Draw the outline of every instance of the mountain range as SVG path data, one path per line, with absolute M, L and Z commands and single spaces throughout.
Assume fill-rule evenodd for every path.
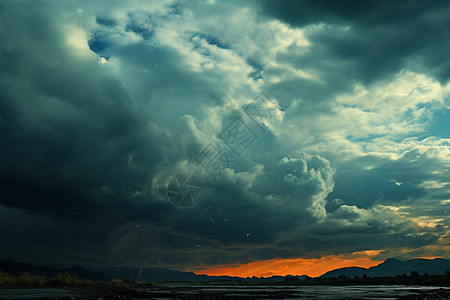
M 283 276 L 259 277 L 247 277 L 247 278 L 227 276 L 218 276 L 198 275 L 192 272 L 185 272 L 159 268 L 142 268 L 142 269 L 134 267 L 116 268 L 104 268 L 106 267 L 96 270 L 96 271 L 119 278 L 125 278 L 132 277 L 139 281 L 147 281 L 151 282 L 162 281 L 184 281 L 197 282 L 220 281 L 237 281 L 239 280 L 247 282 L 269 282 L 267 281 L 279 282 L 284 281 L 285 277 Z M 303 276 L 294 276 L 301 280 L 307 276 L 301 275 Z
M 0 259 L 0 270 L 1 270 L 12 275 L 17 276 L 23 273 L 28 272 L 35 275 L 39 275 L 48 278 L 52 277 L 59 273 L 64 273 L 66 272 L 77 275 L 82 279 L 89 279 L 95 281 L 110 281 L 111 277 L 79 267 L 74 267 L 59 269 L 33 265 L 32 264 L 15 262 L 10 260 Z
M 113 267 L 105 267 L 93 270 L 89 270 L 81 267 L 75 267 L 60 269 L 51 268 L 24 263 L 18 263 L 10 260 L 0 259 L 0 269 L 6 272 L 16 276 L 22 273 L 27 272 L 49 278 L 54 276 L 58 273 L 68 272 L 77 275 L 82 279 L 89 279 L 95 281 L 111 281 L 112 278 L 125 278 L 132 277 L 139 281 L 157 282 L 158 281 L 180 281 L 201 282 L 230 280 L 234 281 L 255 282 L 280 282 L 285 280 L 286 276 L 258 277 L 249 277 L 243 278 L 239 277 L 198 275 L 192 272 L 183 272 L 159 268 Z M 404 274 L 410 275 L 411 271 L 417 271 L 421 276 L 426 272 L 430 275 L 443 275 L 446 270 L 450 270 L 450 260 L 440 258 L 432 259 L 413 259 L 406 261 L 391 258 L 378 265 L 370 268 L 352 267 L 347 267 L 333 270 L 319 276 L 323 278 L 337 277 L 344 275 L 349 278 L 356 276 L 361 277 L 365 275 L 372 277 L 391 277 Z M 287 276 L 301 280 L 306 279 L 306 275 L 296 276 Z
M 362 277 L 364 275 L 371 277 L 391 277 L 405 274 L 409 276 L 412 271 L 416 271 L 422 276 L 425 272 L 431 275 L 444 275 L 446 270 L 450 270 L 450 260 L 440 258 L 430 259 L 413 259 L 406 261 L 401 261 L 397 259 L 391 258 L 378 265 L 369 268 L 355 267 L 347 267 L 333 270 L 319 276 L 323 278 L 338 277 L 342 275 L 352 278 L 356 276 Z
M 125 267 L 107 267 L 99 268 L 94 271 L 77 266 L 63 269 L 58 269 L 40 266 L 24 263 L 20 263 L 4 259 L 0 259 L 0 270 L 16 276 L 25 272 L 50 278 L 54 276 L 58 273 L 68 272 L 77 276 L 81 279 L 86 279 L 104 282 L 111 281 L 112 278 L 127 278 L 131 277 L 139 281 L 146 282 L 169 281 L 180 281 L 201 282 L 230 280 L 235 281 L 239 280 L 249 282 L 280 282 L 284 280 L 285 276 L 259 277 L 250 277 L 246 278 L 226 276 L 219 276 L 197 275 L 192 272 L 185 272 L 159 268 L 147 268 Z M 302 280 L 307 276 L 301 276 L 292 276 Z

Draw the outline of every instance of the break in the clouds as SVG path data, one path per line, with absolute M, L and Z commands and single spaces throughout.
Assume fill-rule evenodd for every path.
M 269 1 L 261 2 L 197 1 L 137 1 L 104 3 L 84 1 L 11 1 L 0 4 L 0 208 L 1 256 L 34 263 L 101 265 L 134 265 L 190 269 L 278 258 L 313 258 L 365 251 L 380 251 L 376 259 L 392 257 L 449 256 L 450 162 L 449 6 L 445 1 L 393 3 L 389 1 Z M 174 174 L 193 173 L 203 186 L 198 202 L 192 208 L 179 209 L 167 199 L 166 188 Z M 212 142 L 230 153 L 226 167 L 214 177 L 204 171 L 194 158 Z M 220 138 L 236 117 L 252 132 L 252 142 L 234 154 Z M 261 92 L 267 93 L 271 110 L 263 125 L 244 111 Z

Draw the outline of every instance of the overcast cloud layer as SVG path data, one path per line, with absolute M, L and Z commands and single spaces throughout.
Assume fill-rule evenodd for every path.
M 433 256 L 450 257 L 449 213 L 450 209 L 450 56 L 450 6 L 447 1 L 339 1 L 294 1 L 236 2 L 206 1 L 116 1 L 103 3 L 86 1 L 7 1 L 0 4 L 0 234 L 3 240 L 0 257 L 53 265 L 132 265 L 165 267 L 182 270 L 276 258 L 311 258 L 369 250 L 382 250 L 376 259 Z M 192 172 L 201 181 L 202 193 L 195 207 L 181 209 L 169 203 L 165 190 L 173 175 Z M 194 158 L 212 141 L 224 148 L 233 161 L 215 179 L 203 171 Z M 238 157 L 220 140 L 221 132 L 237 117 L 253 131 L 255 139 Z M 272 98 L 270 114 L 263 126 L 243 111 L 261 91 Z

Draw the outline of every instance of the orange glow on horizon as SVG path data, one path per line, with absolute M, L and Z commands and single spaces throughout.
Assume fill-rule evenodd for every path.
M 196 274 L 205 274 L 211 276 L 219 276 L 226 275 L 230 276 L 247 277 L 257 276 L 258 277 L 268 277 L 276 275 L 284 276 L 289 275 L 307 275 L 311 277 L 316 277 L 335 269 L 354 266 L 368 268 L 380 264 L 383 260 L 372 260 L 381 251 L 375 250 L 370 251 L 364 251 L 352 253 L 345 255 L 330 255 L 319 258 L 305 258 L 283 259 L 274 259 L 259 261 L 238 265 L 233 265 L 209 267 L 205 269 L 193 272 Z
M 421 257 L 417 257 L 417 259 L 427 259 L 432 260 L 438 258 L 442 258 L 442 256 L 419 256 Z

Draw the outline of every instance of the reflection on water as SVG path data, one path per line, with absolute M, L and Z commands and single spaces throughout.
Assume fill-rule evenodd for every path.
M 449 289 L 448 287 L 410 286 L 393 285 L 365 286 L 225 286 L 227 285 L 219 286 L 201 285 L 197 286 L 181 285 L 174 285 L 168 285 L 168 289 L 161 289 L 157 291 L 165 296 L 160 298 L 155 293 L 156 299 L 179 299 L 178 295 L 192 295 L 209 294 L 225 298 L 230 297 L 251 297 L 269 299 L 331 299 L 335 300 L 342 299 L 396 299 L 401 296 L 406 296 L 416 294 L 420 291 L 434 290 L 442 288 Z M 172 297 L 166 297 L 172 293 Z
M 43 297 L 52 297 L 63 298 L 74 297 L 74 294 L 71 293 L 71 291 L 63 289 L 45 289 L 41 288 L 39 289 L 0 289 L 0 299 L 39 299 Z
M 411 286 L 389 285 L 381 286 L 276 286 L 232 286 L 222 285 L 218 286 L 204 285 L 182 285 L 173 284 L 162 287 L 146 289 L 146 299 L 168 300 L 173 299 L 242 299 L 250 298 L 255 299 L 330 299 L 336 300 L 345 299 L 396 299 L 401 296 L 408 296 L 416 294 L 421 291 L 429 291 L 441 289 L 441 287 Z M 0 299 L 38 299 L 43 297 L 57 299 L 83 298 L 86 299 L 91 299 L 88 294 L 93 292 L 89 289 L 75 293 L 66 289 L 0 289 Z M 125 298 L 131 300 L 130 295 L 126 295 Z M 444 289 L 450 290 L 450 287 L 442 287 Z

